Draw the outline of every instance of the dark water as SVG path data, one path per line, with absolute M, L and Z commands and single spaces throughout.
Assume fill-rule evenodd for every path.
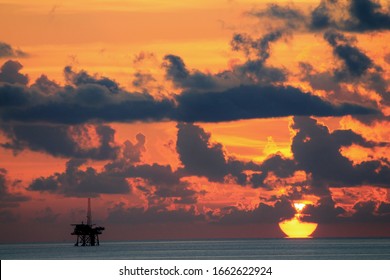
M 28 260 L 33 259 L 87 259 L 91 260 L 98 259 L 108 260 L 113 259 L 117 260 L 121 259 L 132 260 L 141 259 L 145 260 L 156 259 L 250 259 L 293 260 L 338 260 L 390 260 L 390 239 L 384 239 L 253 239 L 219 240 L 175 241 L 140 241 L 118 242 L 102 242 L 100 247 L 74 247 L 73 244 L 65 243 L 0 244 L 0 259 L 9 259 L 13 260 L 20 259 Z

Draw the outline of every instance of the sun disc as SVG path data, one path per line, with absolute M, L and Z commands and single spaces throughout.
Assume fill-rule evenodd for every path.
M 294 217 L 294 218 L 280 222 L 279 225 L 280 229 L 285 233 L 288 238 L 310 238 L 316 229 L 318 225 L 317 223 L 310 223 L 301 221 L 298 217 Z

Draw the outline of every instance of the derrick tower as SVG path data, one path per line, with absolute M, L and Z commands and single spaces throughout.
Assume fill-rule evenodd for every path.
M 73 245 L 78 246 L 99 246 L 99 236 L 105 228 L 103 227 L 95 226 L 95 224 L 92 224 L 91 201 L 90 197 L 89 199 L 88 197 L 87 219 L 87 223 L 82 222 L 81 224 L 72 224 L 73 227 L 74 225 L 74 231 L 70 234 L 73 235 L 77 235 L 77 239 L 75 244 Z

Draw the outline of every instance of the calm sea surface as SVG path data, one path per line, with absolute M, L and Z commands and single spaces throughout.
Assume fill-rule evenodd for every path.
M 145 260 L 156 259 L 243 259 L 308 260 L 312 259 L 319 260 L 332 260 L 336 259 L 347 260 L 354 260 L 361 259 L 375 260 L 379 259 L 390 260 L 390 239 L 384 239 L 252 239 L 218 240 L 176 241 L 143 241 L 115 242 L 101 242 L 100 247 L 74 247 L 72 243 L 36 243 L 14 244 L 0 244 L 0 259 L 9 259 L 13 260 L 20 259 L 28 260 L 64 259 L 86 259 L 90 260 L 99 259 L 107 260 L 112 259 L 118 260 L 123 259 L 132 260 L 141 259 Z

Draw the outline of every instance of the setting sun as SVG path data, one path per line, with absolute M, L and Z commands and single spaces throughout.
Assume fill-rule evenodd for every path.
M 285 220 L 279 223 L 279 226 L 283 233 L 287 235 L 288 238 L 310 238 L 316 229 L 318 225 L 317 223 L 302 222 L 301 218 L 303 215 L 301 214 L 302 210 L 306 207 L 306 204 L 301 202 L 297 202 L 293 204 L 297 212 L 293 218 L 289 220 Z
M 317 223 L 312 223 L 302 222 L 298 217 L 294 217 L 294 218 L 289 220 L 285 220 L 279 223 L 279 226 L 282 231 L 286 234 L 288 238 L 310 238 L 316 229 L 318 225 Z

